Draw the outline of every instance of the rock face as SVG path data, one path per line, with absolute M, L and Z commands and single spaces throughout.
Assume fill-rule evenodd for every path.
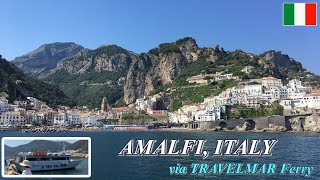
M 199 52 L 199 48 L 195 40 L 195 39 L 188 37 L 181 39 L 175 42 L 177 43 L 174 43 L 178 46 L 186 60 L 190 62 L 191 61 L 196 61 L 198 57 Z
M 162 85 L 172 82 L 179 74 L 184 64 L 188 62 L 197 60 L 199 53 L 199 48 L 196 43 L 194 39 L 190 38 L 185 38 L 173 43 L 161 44 L 158 48 L 154 49 L 148 53 L 141 56 L 132 63 L 127 75 L 126 82 L 124 88 L 124 101 L 128 104 L 133 103 L 136 99 L 148 94 L 154 90 Z
M 56 67 L 58 62 L 63 59 L 67 57 L 72 56 L 76 54 L 83 49 L 83 47 L 74 43 L 69 42 L 65 43 L 64 43 L 56 42 L 58 43 L 46 44 L 41 46 L 37 49 L 25 55 L 15 58 L 12 62 L 26 73 L 33 76 L 38 76 L 39 74 L 47 72 Z
M 62 69 L 66 71 L 71 74 L 83 74 L 92 70 L 97 72 L 108 71 L 119 71 L 123 70 L 127 71 L 132 61 L 132 59 L 135 55 L 124 49 L 118 46 L 114 45 L 110 45 L 108 46 L 102 46 L 94 50 L 85 49 L 81 51 L 74 56 L 65 58 L 57 63 L 57 69 Z
M 285 55 L 280 52 L 281 51 L 275 51 L 274 50 L 266 52 L 263 58 L 267 61 L 271 62 L 274 65 L 280 67 L 288 67 L 292 65 L 292 62 L 288 55 Z
M 318 114 L 314 113 L 310 116 L 306 117 L 305 121 L 304 119 L 303 127 L 304 131 L 319 132 L 320 132 L 320 116 Z
M 145 90 L 147 86 L 149 86 L 146 82 L 151 80 L 146 79 L 147 73 L 152 66 L 152 61 L 148 55 L 145 54 L 139 58 L 134 58 L 132 63 L 127 74 L 126 81 L 126 82 L 124 86 L 124 91 L 125 101 L 126 103 L 131 102 L 132 102 L 145 93 Z
M 113 104 L 122 99 L 123 95 L 123 86 L 128 70 L 133 59 L 137 59 L 137 55 L 118 46 L 114 45 L 105 45 L 94 50 L 86 49 L 81 50 L 80 52 L 73 56 L 65 58 L 58 62 L 57 67 L 46 74 L 47 75 L 42 76 L 43 79 L 57 85 L 66 92 L 66 94 L 76 101 L 80 105 L 84 105 L 92 108 L 99 107 L 103 97 L 107 98 L 109 104 Z
M 302 131 L 309 132 L 320 132 L 320 117 L 317 113 L 313 113 L 311 116 L 303 117 L 299 117 L 293 118 L 289 120 L 291 126 L 291 130 L 295 132 L 304 132 Z
M 303 124 L 303 119 L 302 119 L 298 117 L 297 118 L 293 118 L 289 120 L 290 125 L 291 127 L 291 131 L 298 132 L 302 132 L 304 131 Z
M 268 68 L 273 71 L 274 75 L 276 76 L 280 74 L 279 69 L 284 68 L 289 68 L 294 65 L 295 66 L 298 68 L 302 69 L 302 64 L 296 61 L 295 61 L 287 55 L 286 54 L 282 54 L 280 51 L 276 51 L 273 50 L 269 51 L 268 51 L 262 54 L 261 58 L 258 61 L 259 63 L 264 65 L 267 69 Z

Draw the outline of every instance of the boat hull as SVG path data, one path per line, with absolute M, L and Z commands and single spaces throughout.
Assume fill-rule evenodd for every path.
M 81 160 L 72 160 L 70 161 L 31 161 L 30 164 L 30 168 L 31 172 L 45 171 L 49 171 L 62 170 L 74 169 L 83 161 Z M 22 171 L 22 167 L 18 164 L 17 165 L 17 169 L 20 173 Z

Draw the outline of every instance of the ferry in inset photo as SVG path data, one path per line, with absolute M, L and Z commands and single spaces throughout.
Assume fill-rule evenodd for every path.
M 11 137 L 9 138 L 5 137 L 2 141 L 2 177 L 13 177 L 17 176 L 22 177 L 90 177 L 91 172 L 91 159 L 90 155 L 91 143 L 90 138 L 78 137 Z

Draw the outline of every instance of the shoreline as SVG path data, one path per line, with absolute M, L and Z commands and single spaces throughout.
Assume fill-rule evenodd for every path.
M 214 132 L 225 132 L 248 133 L 270 133 L 297 134 L 319 134 L 320 136 L 320 132 L 306 131 L 285 131 L 269 130 L 263 129 L 265 130 L 250 130 L 246 131 L 242 130 L 226 130 L 206 129 L 197 129 L 177 128 L 164 128 L 162 129 L 133 129 L 135 130 L 129 129 L 113 130 L 93 129 L 74 129 L 66 131 L 52 132 L 31 132 L 15 131 L 13 132 L 26 133 L 57 133 L 66 132 L 64 133 L 73 132 Z

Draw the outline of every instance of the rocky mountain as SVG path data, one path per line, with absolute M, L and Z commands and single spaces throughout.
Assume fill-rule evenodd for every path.
M 196 61 L 200 52 L 198 47 L 194 39 L 190 38 L 185 38 L 173 43 L 168 43 L 160 44 L 158 48 L 153 49 L 146 53 L 141 54 L 131 65 L 126 78 L 126 82 L 124 86 L 124 101 L 129 104 L 135 101 L 135 100 L 143 95 L 147 95 L 155 89 L 165 84 L 171 83 L 181 72 L 182 68 L 189 62 L 193 62 Z
M 302 67 L 301 63 L 278 51 L 271 50 L 258 55 L 245 52 L 241 50 L 227 51 L 217 45 L 213 47 L 199 47 L 194 39 L 190 37 L 186 37 L 171 43 L 163 43 L 145 53 L 136 54 L 115 45 L 102 46 L 94 50 L 87 49 L 83 49 L 74 55 L 66 57 L 57 62 L 57 67 L 47 72 L 41 73 L 40 78 L 60 88 L 70 97 L 76 101 L 78 105 L 87 105 L 92 108 L 99 107 L 102 97 L 107 97 L 109 104 L 121 105 L 133 103 L 138 98 L 158 92 L 164 92 L 168 89 L 174 89 L 177 91 L 163 98 L 167 100 L 165 107 L 201 101 L 204 97 L 217 93 L 222 89 L 234 84 L 234 82 L 227 82 L 220 84 L 211 85 L 199 87 L 187 83 L 186 79 L 191 76 L 202 74 L 207 74 L 219 72 L 226 73 L 231 73 L 243 79 L 250 78 L 259 78 L 269 76 L 280 78 L 285 82 L 293 78 L 298 78 L 305 82 L 306 85 L 319 86 L 320 78 Z M 242 70 L 246 68 L 250 68 L 250 73 Z
M 285 83 L 294 78 L 301 79 L 305 85 L 309 85 L 315 87 L 319 87 L 318 82 L 320 82 L 320 76 L 313 74 L 302 67 L 301 63 L 278 51 L 273 50 L 257 55 L 240 50 L 230 51 L 226 51 L 218 46 L 211 48 L 199 48 L 196 44 L 194 39 L 190 38 L 185 38 L 172 43 L 161 44 L 158 48 L 150 50 L 148 53 L 141 54 L 137 60 L 132 62 L 128 72 L 124 89 L 124 101 L 128 104 L 132 103 L 138 98 L 148 95 L 162 92 L 162 106 L 172 110 L 176 110 L 182 105 L 197 102 L 202 102 L 205 97 L 217 94 L 226 88 L 236 85 L 236 82 L 230 81 L 215 83 L 204 86 L 199 86 L 187 83 L 186 79 L 191 76 L 202 74 L 210 74 L 218 72 L 225 73 L 230 73 L 242 79 L 252 79 L 272 76 L 282 79 Z M 251 68 L 250 72 L 244 72 L 245 68 Z
M 61 90 L 54 86 L 37 79 L 31 77 L 22 72 L 21 70 L 12 63 L 5 60 L 0 56 L 0 92 L 4 92 L 9 95 L 9 100 L 12 101 L 18 99 L 24 99 L 29 96 L 34 97 L 46 102 L 51 105 L 58 105 L 60 104 L 73 105 L 73 102 L 69 100 L 69 99 Z
M 84 140 L 80 140 L 73 143 L 71 143 L 64 141 L 57 141 L 39 140 L 35 140 L 25 144 L 14 147 L 12 147 L 5 145 L 5 157 L 9 157 L 16 156 L 21 152 L 35 152 L 33 151 L 42 152 L 49 152 L 47 151 L 54 152 L 61 152 L 65 145 L 65 150 L 80 150 L 83 152 L 87 152 L 88 150 L 88 142 Z
M 86 140 L 80 140 L 75 142 L 71 144 L 70 144 L 67 146 L 66 147 L 67 150 L 79 150 L 83 152 L 88 152 L 88 141 Z
M 47 72 L 56 67 L 57 67 L 57 63 L 61 60 L 66 57 L 72 56 L 76 54 L 83 49 L 83 47 L 74 43 L 68 42 L 64 43 L 56 42 L 57 43 L 46 44 L 41 46 L 35 50 L 31 52 L 30 52 L 25 55 L 16 58 L 11 62 L 13 63 L 21 69 L 27 74 L 34 76 L 37 76 L 43 73 Z
M 71 57 L 68 57 L 58 62 L 57 67 L 58 70 L 64 70 L 73 75 L 86 73 L 90 71 L 102 72 L 105 71 L 122 71 L 128 69 L 134 55 L 134 54 L 118 46 L 114 45 L 109 45 L 107 46 L 102 46 L 94 50 L 85 49 L 81 51 L 77 54 Z
M 110 45 L 106 46 L 102 46 L 94 50 L 84 49 L 75 55 L 63 59 L 58 63 L 56 68 L 47 73 L 42 75 L 41 79 L 60 87 L 68 96 L 77 101 L 78 105 L 83 105 L 88 106 L 91 108 L 99 107 L 102 97 L 107 97 L 109 103 L 113 104 L 120 100 L 123 96 L 123 85 L 127 72 L 132 61 L 137 58 L 137 55 L 118 46 L 114 45 Z

